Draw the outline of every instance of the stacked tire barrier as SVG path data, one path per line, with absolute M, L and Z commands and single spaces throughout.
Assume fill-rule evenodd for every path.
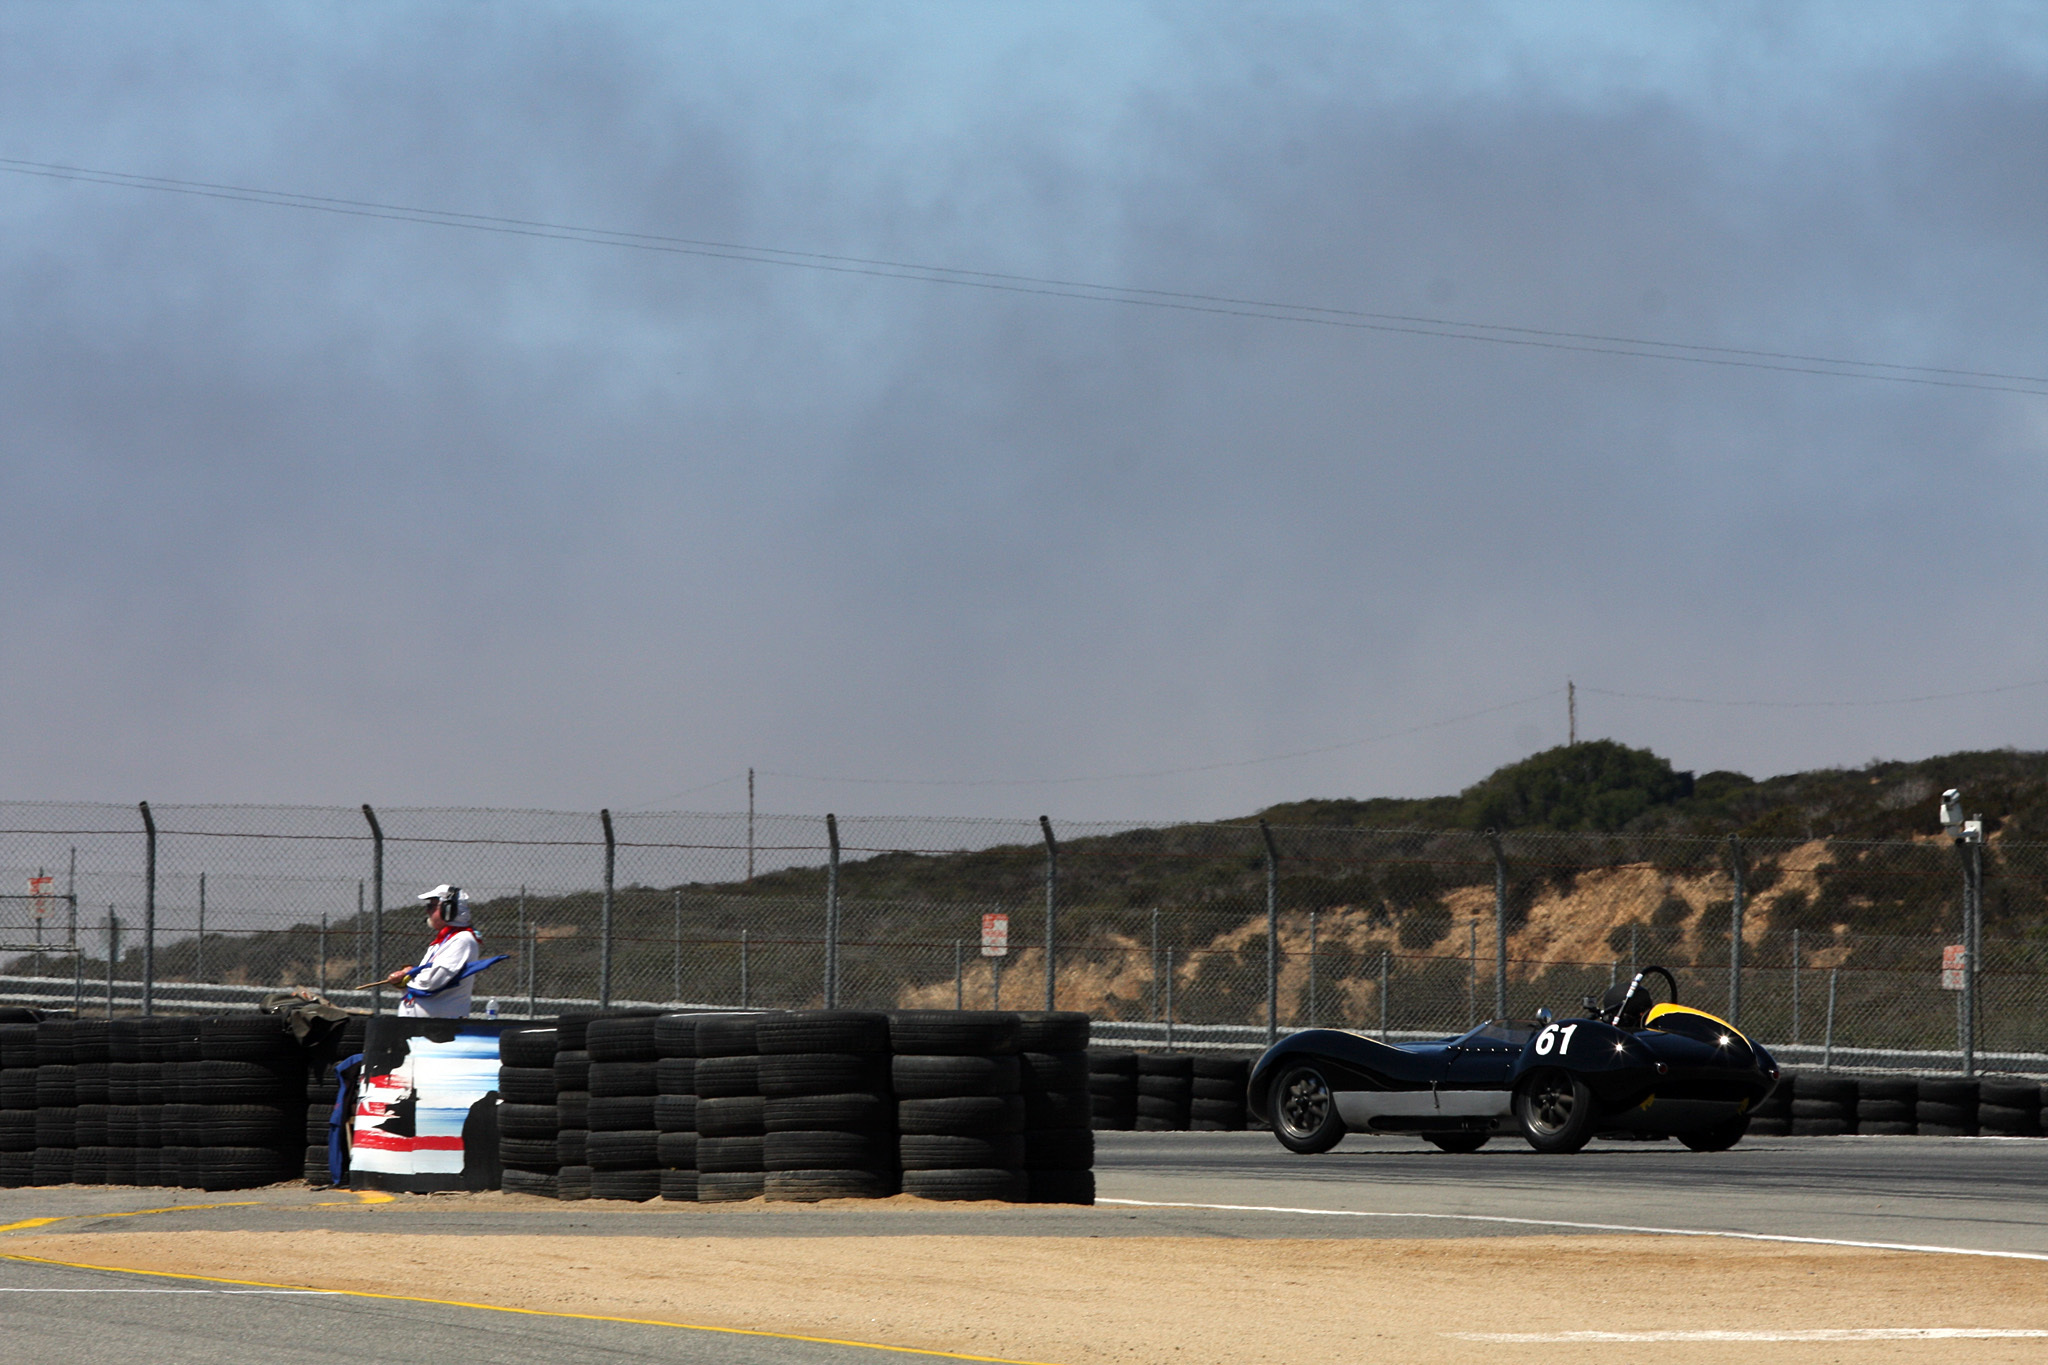
M 1854 1077 L 1828 1073 L 1810 1073 L 1799 1076 L 1791 1101 L 1791 1136 L 1832 1136 L 1856 1132 L 1857 1106 L 1857 1085 Z
M 1909 1076 L 1870 1076 L 1857 1079 L 1855 1094 L 1854 1131 L 1866 1135 L 1908 1135 L 1916 1132 L 1915 1114 L 1918 1086 L 1916 1078 Z
M 1248 1058 L 1099 1050 L 1087 1053 L 1092 1126 L 1098 1130 L 1185 1131 L 1243 1131 L 1248 1124 L 1247 1091 L 1251 1062 Z
M 308 1050 L 306 1059 L 304 1176 L 311 1185 L 333 1184 L 336 1175 L 331 1162 L 335 1107 L 345 1088 L 345 1080 L 335 1071 L 336 1063 L 363 1051 L 366 1021 L 363 1017 L 351 1017 L 319 1044 Z M 346 1175 L 344 1143 L 344 1164 L 342 1175 Z
M 877 1198 L 897 1193 L 899 1173 L 894 1095 L 891 1086 L 891 1026 L 889 1016 L 880 1012 L 816 1011 L 763 1017 L 757 1025 L 758 1077 L 762 1097 L 763 1193 L 770 1200 L 808 1202 L 836 1198 Z
M 1132 1051 L 1090 1050 L 1087 1054 L 1089 1065 L 1089 1088 L 1092 1128 L 1099 1131 L 1130 1131 L 1136 1128 L 1137 1102 L 1138 1053 Z
M 732 1202 L 761 1197 L 765 1190 L 764 1144 L 765 1102 L 759 1083 L 758 1028 L 762 1015 L 705 1015 L 696 1019 L 694 1064 L 697 1182 L 699 1202 Z
M 655 1015 L 641 1014 L 593 1019 L 586 1028 L 586 1048 L 590 1058 L 587 1149 L 591 1197 L 645 1202 L 660 1194 L 660 1170 L 654 1114 L 657 1090 L 656 1079 Z
M 1136 1127 L 1138 1131 L 1187 1131 L 1191 1115 L 1193 1056 L 1175 1053 L 1140 1053 L 1137 1060 L 1137 1110 Z
M 35 1022 L 0 1022 L 0 1188 L 14 1188 L 32 1183 L 36 1143 L 37 1077 Z
M 1979 1082 L 1957 1077 L 1924 1077 L 1919 1080 L 1914 1111 L 1916 1130 L 1921 1135 L 1952 1136 L 1974 1135 L 1978 1132 Z M 1801 1084 L 1803 1090 L 1807 1082 L 1803 1077 Z
M 1787 1070 L 1770 1096 L 1753 1112 L 1749 1133 L 1754 1136 L 1901 1135 L 2043 1137 L 2044 1083 L 2033 1078 L 2010 1076 L 1959 1077 L 1954 1075 L 1916 1076 Z
M 1024 1148 L 1025 1109 L 1016 1015 L 991 1011 L 907 1011 L 890 1017 L 891 1076 L 897 1101 L 904 1193 L 933 1199 L 1027 1201 L 1029 1191 Z
M 557 1046 L 552 1067 L 557 1085 L 557 1197 L 566 1201 L 590 1198 L 593 1169 L 588 1163 L 590 1055 L 586 1049 L 587 1029 L 592 1016 L 565 1016 L 557 1021 Z
M 552 1024 L 507 1029 L 500 1035 L 499 1110 L 501 1185 L 507 1192 L 553 1197 L 557 1194 L 560 1160 L 557 1136 L 560 1129 L 557 1080 L 554 1068 L 558 1031 Z
M 1791 1106 L 1796 1080 L 1792 1072 L 1782 1074 L 1779 1084 L 1752 1110 L 1748 1134 L 1754 1136 L 1787 1136 L 1791 1130 Z
M 1189 1127 L 1193 1131 L 1244 1131 L 1247 1125 L 1247 1092 L 1251 1062 L 1244 1058 L 1198 1056 L 1193 1059 Z
M 661 1167 L 659 1191 L 661 1199 L 676 1202 L 694 1202 L 699 1198 L 697 1160 L 696 1091 L 696 1017 L 689 1015 L 663 1015 L 654 1022 L 657 1091 L 653 1113 L 657 1133 L 656 1150 Z
M 1986 1077 L 1979 1085 L 1978 1129 L 1981 1134 L 1993 1136 L 2042 1137 L 2043 1087 L 2039 1084 L 2018 1078 Z
M 1021 1085 L 1025 1108 L 1023 1140 L 1028 1202 L 1094 1204 L 1094 1142 L 1091 1119 L 1090 1068 L 1087 1050 L 1089 1018 L 1076 1012 L 1020 1015 L 1018 1037 Z

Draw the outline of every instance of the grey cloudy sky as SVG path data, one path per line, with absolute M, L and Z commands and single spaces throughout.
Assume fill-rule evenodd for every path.
M 1761 701 L 1888 699 L 2046 679 L 2048 397 L 1615 357 L 1049 298 L 382 221 L 13 174 L 0 175 L 0 768 L 7 797 L 730 808 L 755 765 L 768 809 L 1219 816 L 1298 796 L 1435 793 L 1565 737 L 1562 687 Z M 2035 6 L 1711 5 L 955 5 L 914 6 L 0 6 L 0 157 L 479 214 L 1280 302 L 2022 375 L 2048 375 L 2048 23 Z M 1683 766 L 1769 772 L 1981 746 L 2048 747 L 2048 687 L 1938 704 L 1832 710 L 1699 707 L 1581 693 L 1582 731 L 1657 748 Z M 1549 693 L 1462 723 L 1280 762 L 1243 762 L 1378 736 Z M 1000 785 L 823 784 L 813 776 Z

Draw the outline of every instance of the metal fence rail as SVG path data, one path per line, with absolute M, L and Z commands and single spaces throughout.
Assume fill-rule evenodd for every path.
M 506 1016 L 623 1004 L 1072 1007 L 1097 1018 L 1100 1036 L 1179 1046 L 1257 1047 L 1275 1032 L 1322 1024 L 1396 1036 L 1441 1036 L 1493 1015 L 1571 1008 L 1651 961 L 1671 967 L 1687 1001 L 1727 1015 L 1790 1057 L 1836 1065 L 2048 1069 L 2048 845 L 1980 844 L 1981 876 L 1948 841 L 1748 840 L 1180 823 L 1159 825 L 689 813 L 153 806 L 3 804 L 0 823 L 0 998 L 114 1011 L 193 1011 L 295 985 L 336 993 L 411 960 L 426 940 L 413 894 L 445 880 L 468 890 L 489 950 L 513 955 L 476 985 Z M 982 955 L 982 918 L 1007 916 L 1007 956 Z M 1943 952 L 1975 942 L 1946 979 Z

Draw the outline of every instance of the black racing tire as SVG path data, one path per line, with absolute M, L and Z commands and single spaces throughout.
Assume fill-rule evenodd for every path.
M 554 1171 L 559 1165 L 557 1142 L 552 1138 L 547 1139 L 500 1137 L 498 1146 L 500 1161 L 504 1167 L 532 1171 Z
M 500 1034 L 500 1063 L 506 1067 L 531 1068 L 551 1068 L 559 1046 L 557 1029 L 547 1025 L 534 1025 L 507 1029 Z
M 554 1022 L 557 1032 L 557 1052 L 570 1050 L 581 1051 L 586 1048 L 588 1026 L 592 1021 L 603 1016 L 585 1013 L 559 1016 Z
M 1136 1074 L 1141 1082 L 1148 1077 L 1167 1077 L 1191 1082 L 1194 1073 L 1194 1057 L 1190 1054 L 1174 1052 L 1156 1053 L 1140 1052 L 1137 1056 Z
M 656 1062 L 656 1093 L 661 1095 L 682 1096 L 694 1096 L 696 1092 L 696 1059 L 685 1057 L 663 1057 Z
M 603 1017 L 590 1022 L 585 1032 L 585 1047 L 594 1063 L 619 1063 L 652 1062 L 657 1055 L 654 1031 L 658 1016 L 649 1013 Z
M 656 1129 L 654 1114 L 657 1097 L 649 1095 L 627 1096 L 593 1096 L 589 1108 L 588 1129 L 593 1132 L 602 1132 Z
M 1859 1107 L 1874 1101 L 1883 1102 L 1901 1102 L 1910 1107 L 1917 1097 L 1918 1089 L 1917 1078 L 1910 1076 L 1865 1076 L 1858 1079 L 1857 1098 Z
M 1453 1131 L 1423 1134 L 1424 1139 L 1444 1152 L 1456 1154 L 1467 1154 L 1478 1151 L 1489 1141 L 1491 1135 L 1485 1132 L 1465 1131 Z
M 701 1136 L 717 1138 L 740 1137 L 757 1137 L 765 1131 L 765 1100 L 759 1096 L 740 1096 L 699 1100 L 696 1106 L 696 1130 Z
M 1796 1137 L 1826 1137 L 1852 1135 L 1855 1131 L 1855 1124 L 1848 1118 L 1800 1118 L 1791 1119 L 1790 1134 Z
M 1855 1115 L 1859 1132 L 1869 1132 L 1873 1123 L 1911 1123 L 1914 1116 L 1914 1103 L 1910 1100 L 1874 1099 L 1860 1096 Z
M 1027 1201 L 1043 1205 L 1049 1203 L 1092 1205 L 1096 1198 L 1095 1176 L 1092 1170 L 1035 1170 L 1027 1173 Z
M 1751 1136 L 1764 1137 L 1781 1137 L 1790 1135 L 1790 1122 L 1788 1118 L 1761 1114 L 1753 1114 L 1749 1132 Z
M 1198 1097 L 1190 1101 L 1188 1111 L 1190 1127 L 1199 1124 L 1215 1125 L 1204 1131 L 1241 1131 L 1246 1127 L 1247 1111 L 1242 1098 L 1228 1100 L 1220 1099 L 1204 1099 Z
M 1114 1076 L 1133 1077 L 1137 1074 L 1138 1054 L 1132 1050 L 1104 1049 L 1092 1049 L 1088 1051 L 1090 1077 Z
M 1095 1144 L 1092 1130 L 1028 1130 L 1024 1135 L 1024 1167 L 1029 1170 L 1080 1170 L 1092 1168 L 1095 1156 Z
M 565 1091 L 588 1091 L 591 1059 L 587 1051 L 576 1049 L 558 1051 L 552 1065 L 558 1090 Z
M 587 1166 L 588 1129 L 561 1129 L 556 1136 L 557 1165 L 563 1169 Z
M 332 1104 L 315 1104 L 307 1105 L 305 1119 L 304 1136 L 308 1144 L 325 1144 L 330 1135 L 332 1123 Z M 110 1119 L 109 1128 L 109 1141 L 114 1145 L 134 1146 L 132 1120 L 128 1121 L 129 1141 L 116 1141 L 116 1135 L 122 1125 Z M 501 1132 L 504 1130 L 501 1110 Z
M 657 1093 L 656 1063 L 650 1059 L 627 1061 L 593 1061 L 589 1074 L 589 1090 L 593 1097 L 650 1097 Z
M 717 1058 L 752 1057 L 758 1054 L 758 1028 L 763 1016 L 754 1014 L 718 1014 L 699 1016 L 696 1022 L 694 1043 L 696 1056 L 701 1060 Z
M 104 1103 L 82 1103 L 76 1109 L 74 1145 L 80 1148 L 108 1145 L 108 1113 L 110 1106 Z
M 265 1015 L 201 1019 L 199 1028 L 200 1056 L 205 1060 L 248 1061 L 279 1068 L 300 1062 L 300 1050 L 281 1017 Z
M 1691 1151 L 1704 1153 L 1725 1151 L 1736 1145 L 1748 1131 L 1751 1117 L 1746 1113 L 1737 1115 L 1710 1127 L 1678 1134 L 1679 1141 Z
M 81 1146 L 74 1150 L 72 1183 L 80 1185 L 104 1185 L 108 1183 L 108 1158 L 111 1150 L 103 1145 Z
M 1020 1019 L 1015 1013 L 996 1011 L 913 1010 L 896 1012 L 890 1016 L 891 1051 L 899 1055 L 957 1055 L 987 1057 L 1012 1055 L 1019 1051 Z
M 736 1202 L 760 1198 L 764 1195 L 765 1174 L 760 1171 L 711 1171 L 699 1170 L 696 1181 L 698 1202 Z
M 591 1179 L 594 1172 L 586 1165 L 563 1165 L 557 1172 L 557 1198 L 564 1201 L 585 1200 L 591 1197 Z
M 1024 1100 L 1018 1095 L 968 1096 L 900 1101 L 898 1105 L 898 1131 L 904 1134 L 986 1137 L 1005 1136 L 1023 1131 L 1025 1113 Z
M 770 1170 L 763 1175 L 763 1196 L 770 1201 L 811 1202 L 833 1199 L 871 1199 L 888 1197 L 896 1192 L 897 1179 L 894 1174 L 865 1168 L 818 1168 L 812 1169 Z
M 885 1092 L 890 1086 L 890 1060 L 886 1054 L 863 1053 L 817 1052 L 764 1054 L 758 1060 L 759 1094 L 774 1099 L 865 1091 Z
M 189 1147 L 183 1177 L 183 1182 L 207 1191 L 254 1188 L 284 1179 L 302 1164 L 296 1154 L 265 1147 L 219 1146 Z
M 993 1200 L 1016 1203 L 1026 1202 L 1029 1194 L 1028 1176 L 1020 1169 L 988 1169 L 906 1170 L 903 1175 L 903 1193 L 931 1200 L 954 1201 L 974 1201 Z
M 1027 1051 L 1020 1053 L 1020 1088 L 1027 1094 L 1036 1092 L 1059 1093 L 1087 1093 L 1090 1075 L 1087 1054 L 1083 1052 L 1054 1053 Z
M 37 1082 L 38 1068 L 31 1067 L 18 1070 L 0 1071 L 0 1110 L 32 1111 L 38 1106 L 37 1095 Z
M 1534 1150 L 1547 1154 L 1565 1154 L 1580 1151 L 1592 1138 L 1597 1115 L 1590 1089 L 1577 1077 L 1556 1068 L 1544 1068 L 1527 1077 L 1515 1091 L 1512 1107 L 1525 1139 Z
M 682 1094 L 663 1094 L 655 1097 L 653 1113 L 653 1126 L 659 1132 L 696 1132 L 696 1113 L 698 1101 L 694 1095 Z
M 76 1107 L 76 1067 L 68 1062 L 58 1063 L 40 1063 L 36 1069 L 36 1108 Z
M 1968 1130 L 1974 1128 L 1978 1107 L 1933 1101 L 1922 1098 L 1916 1106 L 1915 1120 L 1924 1131 L 1931 1125 Z
M 695 1089 L 699 1099 L 759 1096 L 759 1059 L 752 1055 L 701 1057 L 695 1066 Z
M 1911 1120 L 1898 1121 L 1878 1120 L 1864 1121 L 1859 1119 L 1858 1134 L 1865 1136 L 1903 1136 L 1914 1135 L 1918 1132 L 1917 1125 Z
M 554 1104 L 526 1104 L 504 1103 L 498 1108 L 498 1129 L 503 1136 L 552 1140 L 560 1127 L 558 1106 Z
M 109 1062 L 81 1062 L 74 1063 L 75 1086 L 79 1105 L 109 1103 Z
M 674 1013 L 657 1016 L 652 1030 L 656 1056 L 662 1059 L 694 1059 L 696 1055 L 696 1029 L 698 1016 L 694 1014 Z
M 876 1135 L 830 1131 L 788 1131 L 766 1135 L 762 1140 L 763 1168 L 770 1172 L 832 1170 L 880 1170 L 895 1166 L 895 1144 Z M 911 1141 L 975 1141 L 971 1139 L 925 1139 Z
M 558 1093 L 556 1103 L 558 1130 L 579 1129 L 587 1130 L 589 1126 L 588 1117 L 591 1098 L 587 1091 L 564 1091 Z
M 2009 1107 L 1987 1102 L 1980 1104 L 1977 1113 L 1977 1129 L 1981 1135 L 2015 1137 L 2038 1137 L 2042 1134 L 2041 1111 L 2037 1108 Z
M 756 1031 L 756 1050 L 761 1057 L 827 1054 L 886 1056 L 891 1050 L 890 1016 L 878 1011 L 834 1010 L 810 1010 L 775 1016 L 762 1020 Z
M 1084 1092 L 1057 1092 L 1035 1093 L 1028 1091 L 1024 1095 L 1026 1111 L 1025 1124 L 1027 1130 L 1089 1130 L 1093 1109 L 1091 1097 Z
M 590 1178 L 590 1197 L 595 1200 L 609 1200 L 642 1203 L 658 1198 L 660 1193 L 660 1171 L 656 1169 L 609 1169 L 595 1168 Z
M 1048 1053 L 1084 1053 L 1087 1048 L 1091 1026 L 1090 1015 L 1074 1011 L 1032 1011 L 1018 1013 L 1017 1047 L 1023 1052 Z
M 40 1107 L 35 1112 L 36 1146 L 38 1150 L 58 1148 L 67 1150 L 76 1147 L 76 1107 Z
M 0 1151 L 0 1188 L 19 1188 L 29 1185 L 33 1179 L 35 1153 L 32 1149 L 27 1151 Z
M 697 1202 L 699 1174 L 694 1168 L 668 1168 L 659 1173 L 659 1197 L 665 1201 L 674 1202 Z
M 699 1137 L 696 1147 L 697 1170 L 707 1173 L 758 1173 L 764 1169 L 763 1136 L 737 1136 L 718 1138 Z
M 1346 1131 L 1337 1106 L 1336 1095 L 1320 1068 L 1310 1063 L 1297 1063 L 1284 1067 L 1272 1086 L 1270 1103 L 1276 1137 L 1286 1149 L 1301 1154 L 1317 1154 L 1329 1151 L 1341 1141 Z
M 833 1130 L 838 1131 L 893 1134 L 897 1127 L 897 1105 L 895 1100 L 884 1094 L 861 1092 L 766 1099 L 763 1105 L 763 1126 L 766 1132 Z
M 58 1147 L 40 1146 L 34 1151 L 31 1184 L 38 1186 L 62 1185 L 72 1183 L 74 1171 L 75 1149 L 68 1146 Z
M 915 1100 L 967 1096 L 1007 1095 L 1020 1093 L 1022 1081 L 1021 1061 L 1017 1056 L 900 1055 L 891 1059 L 889 1083 L 898 1099 Z
M 1174 1128 L 1184 1128 L 1191 1116 L 1192 1101 L 1186 1097 L 1173 1098 L 1141 1094 L 1136 1098 L 1135 1111 L 1140 1118 L 1148 1118 L 1163 1122 Z
M 0 1023 L 0 1071 L 32 1068 L 38 1065 L 36 1037 L 37 1024 L 29 1022 Z
M 1980 1100 L 1981 1090 L 1979 1081 L 1957 1077 L 1926 1076 L 1918 1079 L 1918 1100 L 1924 1102 L 1972 1109 Z
M 904 1170 L 981 1169 L 996 1168 L 1022 1169 L 1025 1165 L 1027 1141 L 1022 1134 L 1000 1137 L 977 1137 L 907 1134 L 898 1139 L 900 1163 Z
M 318 1188 L 332 1186 L 333 1180 L 329 1150 L 325 1144 L 307 1146 L 304 1154 L 303 1177 L 309 1185 Z M 127 1167 L 129 1178 L 123 1183 L 134 1184 L 134 1152 L 127 1153 L 129 1159 Z
M 1981 1078 L 1979 1084 L 1979 1101 L 1982 1106 L 2009 1109 L 2031 1109 L 2038 1112 L 2042 1104 L 2041 1082 L 2031 1079 L 2005 1076 Z
M 206 1059 L 181 1065 L 180 1098 L 182 1102 L 212 1105 L 266 1105 L 303 1102 L 303 1080 L 254 1062 L 222 1059 Z
M 591 1131 L 586 1141 L 587 1163 L 596 1171 L 639 1170 L 653 1170 L 659 1168 L 658 1135 L 652 1129 L 619 1131 Z
M 660 1165 L 669 1169 L 696 1169 L 699 1138 L 695 1132 L 660 1132 L 657 1137 L 657 1158 Z
M 1915 1124 L 1916 1134 L 1920 1136 L 1949 1137 L 1977 1136 L 1974 1125 L 1969 1126 L 1921 1121 Z
M 0 1152 L 33 1151 L 36 1145 L 36 1111 L 32 1109 L 9 1109 L 0 1111 Z
M 293 1114 L 281 1108 L 241 1105 L 198 1106 L 199 1112 L 192 1118 L 197 1128 L 197 1145 L 232 1147 L 272 1147 L 281 1144 L 294 1126 Z
M 1190 1093 L 1191 1099 L 1232 1102 L 1242 1105 L 1246 1093 L 1244 1081 L 1198 1076 L 1192 1079 Z
M 502 1169 L 501 1188 L 506 1194 L 521 1194 L 550 1199 L 558 1197 L 558 1172 L 551 1166 L 546 1170 L 531 1170 L 509 1167 Z

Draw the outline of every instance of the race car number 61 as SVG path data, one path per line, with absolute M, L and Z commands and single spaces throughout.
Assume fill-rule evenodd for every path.
M 1538 1055 L 1548 1056 L 1554 1049 L 1560 1057 L 1567 1054 L 1573 1033 L 1579 1025 L 1575 1024 L 1547 1026 L 1537 1037 L 1535 1050 Z

